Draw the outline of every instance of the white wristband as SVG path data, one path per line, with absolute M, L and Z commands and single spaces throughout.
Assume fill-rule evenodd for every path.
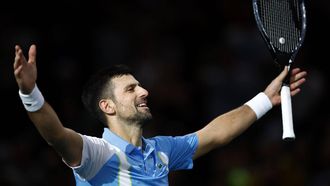
M 255 113 L 257 117 L 257 119 L 261 118 L 264 114 L 268 112 L 272 107 L 273 106 L 271 102 L 266 94 L 262 92 L 261 92 L 258 94 L 253 98 L 247 102 L 245 104 L 249 106 Z
M 43 106 L 44 102 L 44 98 L 37 86 L 36 84 L 35 86 L 31 93 L 29 94 L 23 94 L 19 89 L 19 95 L 26 110 L 30 112 L 33 112 L 37 111 Z

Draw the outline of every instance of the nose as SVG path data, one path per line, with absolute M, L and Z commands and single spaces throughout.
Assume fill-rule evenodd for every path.
M 139 85 L 139 89 L 138 93 L 139 91 L 139 96 L 145 98 L 149 95 L 148 91 L 142 87 L 140 86 Z

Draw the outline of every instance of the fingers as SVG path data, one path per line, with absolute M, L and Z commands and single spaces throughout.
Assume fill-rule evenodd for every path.
M 290 93 L 292 97 L 293 96 L 294 96 L 300 92 L 300 88 L 298 88 L 290 91 L 292 92 Z
M 14 66 L 13 64 L 14 68 L 15 69 L 17 69 L 21 64 L 22 66 L 22 58 L 23 56 L 22 51 L 20 47 L 21 46 L 16 45 L 15 48 L 15 55 Z
M 20 46 L 19 45 L 15 45 L 15 56 L 14 65 L 13 65 L 15 70 L 16 69 L 21 65 L 25 65 L 26 61 L 27 62 L 22 50 Z M 29 63 L 35 63 L 36 59 L 36 47 L 35 45 L 31 45 L 30 49 L 29 50 Z
M 291 74 L 290 83 L 295 83 L 293 82 L 297 81 L 301 79 L 303 79 L 307 76 L 307 72 L 306 71 L 302 71 L 298 68 L 294 68 L 296 69 L 293 69 Z
M 18 67 L 14 69 L 14 75 L 18 77 L 20 77 L 20 74 L 22 70 L 23 66 L 21 65 L 19 66 Z
M 17 56 L 18 51 L 21 49 L 19 45 L 15 45 L 15 53 Z
M 305 78 L 302 78 L 298 80 L 290 83 L 290 89 L 293 90 L 294 90 L 301 86 L 306 80 Z
M 294 68 L 293 70 L 292 68 L 291 75 L 294 75 L 301 71 L 301 69 L 299 68 Z
M 15 48 L 15 61 L 25 60 L 25 58 L 23 54 L 22 50 L 19 45 L 16 45 Z
M 293 96 L 299 93 L 301 89 L 299 87 L 306 81 L 305 77 L 307 76 L 307 72 L 305 71 L 301 71 L 301 69 L 299 68 L 294 68 L 296 69 L 292 69 L 291 74 L 290 80 L 290 84 L 291 96 Z

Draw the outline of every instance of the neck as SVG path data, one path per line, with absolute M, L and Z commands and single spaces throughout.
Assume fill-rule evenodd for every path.
M 112 123 L 108 125 L 109 129 L 116 134 L 128 142 L 135 146 L 142 146 L 142 136 L 143 130 L 141 125 L 127 124 L 115 122 L 112 122 Z

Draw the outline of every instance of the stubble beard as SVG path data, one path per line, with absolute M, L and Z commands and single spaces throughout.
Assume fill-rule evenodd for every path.
M 134 115 L 126 117 L 120 116 L 120 117 L 122 120 L 126 120 L 128 124 L 136 124 L 141 126 L 142 127 L 150 121 L 152 120 L 152 115 L 150 111 L 149 110 L 144 112 L 142 112 L 138 110 L 137 111 Z
M 134 116 L 136 117 L 132 117 L 132 121 L 135 123 L 138 123 L 139 125 L 143 126 L 148 123 L 148 122 L 152 120 L 152 114 L 148 111 L 147 113 L 143 113 L 139 112 Z

